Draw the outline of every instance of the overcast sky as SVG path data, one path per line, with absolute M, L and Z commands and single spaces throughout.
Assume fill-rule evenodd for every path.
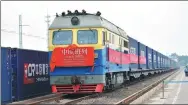
M 53 21 L 56 12 L 60 13 L 63 11 L 71 10 L 72 11 L 76 9 L 80 10 L 84 9 L 88 12 L 95 13 L 99 10 L 102 14 L 101 16 L 107 19 L 117 25 L 123 29 L 132 37 L 154 49 L 161 52 L 166 55 L 171 53 L 175 52 L 182 55 L 188 55 L 188 8 L 188 2 L 184 1 L 122 1 L 69 1 L 22 1 L 2 1 L 1 3 L 1 46 L 19 47 L 18 36 L 18 27 L 19 19 L 18 15 L 22 13 L 23 23 L 25 25 L 29 25 L 29 27 L 23 27 L 23 33 L 27 33 L 23 37 L 23 47 L 29 49 L 43 50 L 47 50 L 46 40 L 47 38 L 47 24 L 45 21 L 45 15 L 47 15 L 47 10 L 51 16 L 50 20 Z M 11 31 L 14 33 L 8 33 L 2 30 L 3 29 L 7 31 Z M 26 36 L 27 35 L 39 36 L 38 37 Z

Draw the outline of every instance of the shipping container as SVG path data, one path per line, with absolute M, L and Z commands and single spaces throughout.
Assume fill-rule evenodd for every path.
M 156 69 L 157 69 L 157 52 L 156 51 L 152 49 L 152 55 L 153 67 L 151 68 Z
M 146 70 L 146 46 L 140 42 L 138 42 L 138 57 L 139 55 L 138 60 L 139 58 L 138 62 L 139 60 L 139 69 Z
M 11 78 L 11 55 L 10 57 L 11 49 L 9 48 L 1 47 L 1 103 L 6 104 L 12 102 L 12 93 Z
M 161 59 L 160 63 L 161 61 L 160 65 L 161 63 L 161 68 L 164 68 L 164 64 L 163 60 L 164 58 L 163 54 L 159 54 L 161 55 Z
M 138 41 L 130 37 L 129 38 L 129 48 L 130 62 L 129 67 L 131 71 L 138 70 Z
M 158 65 L 158 52 L 156 50 L 156 68 L 158 69 L 159 68 Z
M 167 58 L 164 54 L 164 68 L 167 68 Z
M 172 69 L 172 62 L 173 62 L 171 58 L 170 60 L 170 69 Z
M 167 57 L 167 69 L 169 69 L 169 57 Z
M 157 53 L 159 54 L 159 64 L 160 70 L 162 67 L 162 62 L 161 64 L 162 58 L 161 53 Z
M 169 59 L 167 55 L 166 58 L 166 68 L 169 69 Z
M 18 101 L 30 98 L 47 94 L 51 93 L 50 83 L 49 76 L 49 67 L 48 52 L 38 51 L 22 49 L 18 49 L 14 48 L 16 49 L 11 49 L 11 60 L 13 72 L 13 76 L 14 78 L 12 82 L 13 86 L 13 92 L 12 96 L 14 97 L 14 101 Z
M 152 49 L 147 46 L 146 47 L 146 61 L 147 69 L 150 69 L 151 71 L 153 63 L 152 60 Z
M 157 50 L 157 67 L 159 70 L 160 66 L 160 54 Z
M 163 70 L 165 67 L 165 56 L 163 54 L 163 61 L 162 59 L 163 65 Z

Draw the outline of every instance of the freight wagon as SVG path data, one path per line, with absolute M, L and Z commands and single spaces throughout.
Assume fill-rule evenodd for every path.
M 12 87 L 11 82 L 12 78 L 11 73 L 11 61 L 10 56 L 11 58 L 10 54 L 11 56 L 11 49 L 9 48 L 1 47 L 1 103 L 7 103 L 11 102 L 12 98 L 11 100 L 12 96 L 11 91 Z
M 138 67 L 138 52 L 139 54 L 138 45 L 138 41 L 128 36 L 129 40 L 129 48 L 130 62 L 129 67 L 130 71 L 134 71 L 137 70 L 135 71 L 139 70 Z
M 56 14 L 56 17 L 52 23 L 49 28 L 49 48 L 50 70 L 50 83 L 52 88 L 52 92 L 56 93 L 57 92 L 69 94 L 88 93 L 99 93 L 109 89 L 113 89 L 117 86 L 121 85 L 124 83 L 129 82 L 144 75 L 149 75 L 154 73 L 158 71 L 164 71 L 165 66 L 164 63 L 164 57 L 161 53 L 157 53 L 151 48 L 143 44 L 131 37 L 127 35 L 125 31 L 101 16 L 100 12 L 93 14 L 86 13 L 86 11 L 79 12 L 77 10 L 73 13 L 69 10 L 67 15 L 64 11 L 61 15 Z M 172 67 L 172 64 L 171 66 L 174 70 L 176 66 Z
M 147 69 L 146 62 L 146 55 L 147 57 L 146 50 L 146 46 L 140 42 L 138 42 L 138 46 L 139 54 L 138 52 L 139 56 L 139 69 L 146 70 Z
M 22 49 L 11 48 L 7 48 L 1 47 L 2 53 L 1 52 L 2 69 L 1 67 L 2 72 L 2 76 L 1 80 L 3 80 L 1 84 L 1 88 L 2 94 L 1 93 L 2 99 L 1 103 L 8 103 L 16 101 L 18 101 L 30 98 L 47 94 L 51 93 L 50 83 L 49 76 L 49 67 L 48 52 L 39 51 Z
M 153 62 L 152 60 L 153 64 L 152 67 L 154 70 L 157 69 L 157 53 L 153 48 L 152 50 L 152 58 Z

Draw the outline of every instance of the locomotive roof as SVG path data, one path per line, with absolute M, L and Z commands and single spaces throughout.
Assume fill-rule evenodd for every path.
M 50 26 L 49 29 L 53 29 L 68 28 L 84 28 L 91 27 L 89 28 L 96 27 L 102 27 L 106 28 L 111 31 L 126 38 L 127 38 L 127 35 L 125 31 L 115 25 L 109 21 L 100 16 L 93 15 L 89 14 L 91 15 L 80 15 L 76 16 L 80 20 L 80 24 L 76 25 L 72 25 L 71 21 L 72 17 L 73 17 L 76 15 L 70 16 L 60 16 L 56 17 Z

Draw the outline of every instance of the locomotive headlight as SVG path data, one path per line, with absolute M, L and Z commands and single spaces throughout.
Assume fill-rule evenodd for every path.
M 78 17 L 72 17 L 71 21 L 72 25 L 78 25 L 79 23 L 79 21 Z
M 98 53 L 95 53 L 95 58 L 98 58 Z

